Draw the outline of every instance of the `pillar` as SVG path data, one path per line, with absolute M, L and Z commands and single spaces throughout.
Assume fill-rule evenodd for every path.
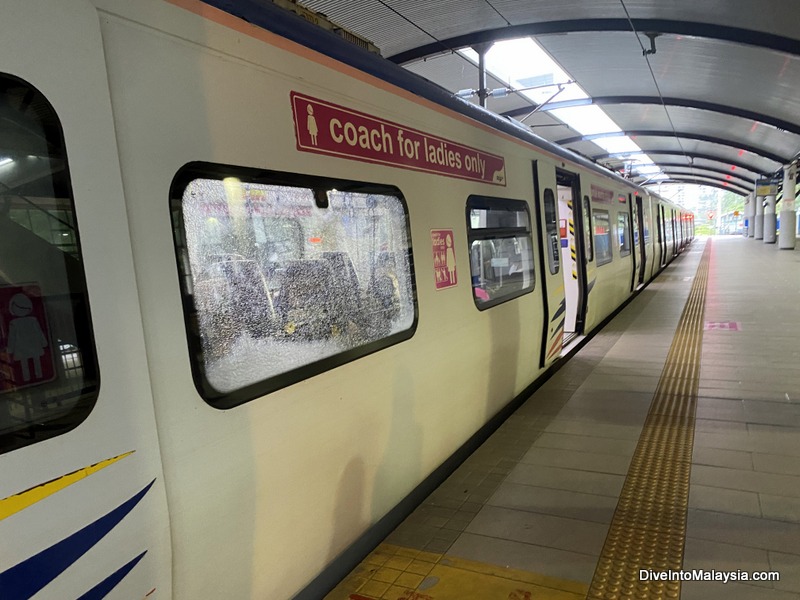
M 754 230 L 754 239 L 759 240 L 763 240 L 764 236 L 764 196 L 757 195 L 755 205 Z
M 780 215 L 781 227 L 779 237 L 779 248 L 794 250 L 796 243 L 797 224 L 795 195 L 796 185 L 796 165 L 792 164 L 784 167 L 783 197 Z
M 745 237 L 751 238 L 754 237 L 755 227 L 754 219 L 755 215 L 755 211 L 756 195 L 754 190 L 748 196 L 745 202 L 744 212 L 744 216 L 746 223 L 746 227 L 744 233 Z
M 764 243 L 775 243 L 777 238 L 777 223 L 776 204 L 777 202 L 775 194 L 766 195 L 766 205 L 764 206 L 763 225 L 763 239 Z

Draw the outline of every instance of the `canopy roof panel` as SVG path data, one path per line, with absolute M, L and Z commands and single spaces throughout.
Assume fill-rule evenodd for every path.
M 773 173 L 800 155 L 800 16 L 796 0 L 670 0 L 539 0 L 530 3 L 513 0 L 378 0 L 299 0 L 299 4 L 325 14 L 329 19 L 377 44 L 383 55 L 455 94 L 480 87 L 476 52 L 485 52 L 493 42 L 530 36 L 591 99 L 563 90 L 546 101 L 520 93 L 486 98 L 487 109 L 523 121 L 537 133 L 616 170 L 632 162 L 662 164 L 665 174 L 703 181 L 710 178 L 738 186 L 739 193 L 750 188 L 756 176 Z M 615 127 L 588 136 L 573 124 L 563 124 L 564 106 L 592 104 L 602 109 Z M 646 156 L 633 162 L 611 150 L 606 133 L 617 136 L 628 133 Z M 489 74 L 486 89 L 520 88 L 519 83 Z M 679 172 L 679 163 L 691 166 L 688 173 Z

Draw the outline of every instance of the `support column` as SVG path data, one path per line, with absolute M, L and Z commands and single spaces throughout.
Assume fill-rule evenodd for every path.
M 757 195 L 755 205 L 754 230 L 754 239 L 759 240 L 763 240 L 764 236 L 764 208 L 763 204 L 764 200 L 764 196 Z
M 473 48 L 478 54 L 479 59 L 478 72 L 479 78 L 478 87 L 479 105 L 486 108 L 488 95 L 487 82 L 487 75 L 485 63 L 485 56 L 492 44 L 484 43 L 474 45 Z
M 755 190 L 748 195 L 748 196 L 745 202 L 744 215 L 746 223 L 746 227 L 744 233 L 745 237 L 751 238 L 754 237 L 755 225 L 754 221 L 756 197 Z
M 780 215 L 780 221 L 781 225 L 779 237 L 779 248 L 793 250 L 796 244 L 797 222 L 795 197 L 796 183 L 796 165 L 794 164 L 784 167 L 783 197 Z
M 776 195 L 771 194 L 766 196 L 766 206 L 764 207 L 763 238 L 764 243 L 775 243 L 777 239 L 777 224 L 776 203 L 777 205 Z

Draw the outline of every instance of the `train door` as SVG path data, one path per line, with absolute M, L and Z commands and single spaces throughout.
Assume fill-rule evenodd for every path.
M 628 225 L 633 235 L 633 243 L 628 239 L 632 264 L 630 282 L 630 289 L 631 293 L 635 289 L 638 276 L 638 272 L 642 264 L 641 258 L 639 254 L 638 233 L 637 209 L 632 199 L 633 195 L 629 193 L 627 196 L 628 215 Z M 620 197 L 621 201 L 624 197 Z M 621 239 L 620 244 L 623 244 Z
M 165 489 L 126 212 L 98 14 L 90 3 L 43 2 L 21 3 L 4 12 L 0 74 L 0 346 L 0 595 L 4 598 L 120 598 L 171 597 L 171 553 Z
M 540 261 L 540 266 L 546 316 L 543 334 L 540 366 L 546 367 L 558 358 L 564 345 L 583 332 L 586 306 L 585 297 L 585 266 L 581 237 L 575 235 L 575 231 L 582 231 L 582 210 L 573 210 L 573 199 L 577 202 L 580 197 L 579 181 L 576 175 L 534 160 L 533 168 Z M 559 202 L 564 205 L 559 211 Z
M 556 181 L 554 168 L 536 161 L 532 161 L 537 236 L 544 310 L 545 314 L 540 357 L 540 367 L 547 367 L 559 357 L 563 342 L 563 337 L 565 304 L 563 282 L 561 272 L 561 257 L 557 210 L 555 196 Z
M 580 187 L 578 175 L 557 168 L 556 173 L 559 225 L 559 233 L 561 252 L 562 275 L 564 287 L 565 303 L 564 344 L 568 343 L 577 335 L 582 333 L 585 320 L 585 303 L 582 291 L 586 289 L 586 269 L 583 250 L 581 246 L 581 236 L 575 233 L 583 231 Z
M 636 195 L 635 200 L 634 237 L 634 241 L 639 248 L 640 265 L 637 286 L 644 285 L 646 274 L 647 256 L 645 234 L 646 230 L 645 223 L 645 217 L 643 207 L 643 200 L 641 196 Z
M 676 211 L 673 209 L 670 210 L 671 218 L 672 233 L 673 245 L 673 256 L 677 256 L 680 246 L 680 241 L 678 235 L 678 223 L 676 217 Z
M 660 267 L 664 267 L 667 263 L 667 243 L 666 238 L 665 213 L 663 205 L 661 203 L 657 203 L 658 237 L 660 256 Z

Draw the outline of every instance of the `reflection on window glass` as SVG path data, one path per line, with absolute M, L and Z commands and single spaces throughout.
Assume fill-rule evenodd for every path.
M 194 342 L 199 355 L 195 359 L 204 397 L 218 406 L 232 406 L 411 336 L 416 313 L 409 234 L 405 206 L 395 189 L 371 187 L 362 192 L 358 184 L 294 177 L 299 182 L 289 185 L 233 178 L 196 178 L 188 180 L 175 200 L 175 238 L 184 275 L 184 291 L 189 301 L 189 323 L 196 323 Z M 232 392 L 255 385 L 249 392 L 231 396 Z
M 474 300 L 478 308 L 486 308 L 529 292 L 534 288 L 534 268 L 529 216 L 527 204 L 521 201 L 472 196 L 468 200 L 468 237 L 470 244 L 470 266 Z
M 552 275 L 558 273 L 560 269 L 560 238 L 558 230 L 556 201 L 553 190 L 547 188 L 544 192 L 544 206 L 546 233 L 547 237 L 545 243 L 548 260 L 549 269 Z
M 618 234 L 618 240 L 620 256 L 625 256 L 631 254 L 631 243 L 630 232 L 629 217 L 628 213 L 622 213 L 618 213 L 618 226 L 617 230 Z
M 5 452 L 61 434 L 77 426 L 88 414 L 95 403 L 98 379 L 90 316 L 69 175 L 60 122 L 52 107 L 38 91 L 18 79 L 0 74 L 0 128 L 4 142 L 0 148 L 0 453 Z
M 612 258 L 612 237 L 609 214 L 607 210 L 603 210 L 595 209 L 592 216 L 593 220 L 595 247 L 595 253 L 598 265 L 602 265 L 611 262 Z
M 589 196 L 587 194 L 583 199 L 584 213 L 583 218 L 584 242 L 586 253 L 586 258 L 587 262 L 591 262 L 594 258 L 593 239 L 591 233 L 592 226 L 591 215 L 591 208 Z

